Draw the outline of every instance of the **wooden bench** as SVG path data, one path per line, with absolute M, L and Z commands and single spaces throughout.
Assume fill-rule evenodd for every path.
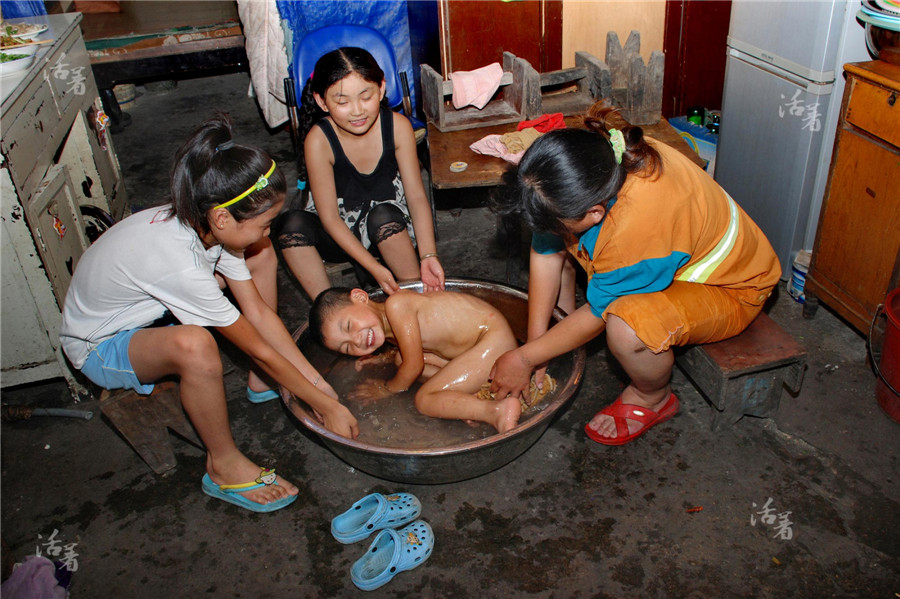
M 735 423 L 745 415 L 764 417 L 772 416 L 778 410 L 783 384 L 796 393 L 800 390 L 806 361 L 806 350 L 765 313 L 761 313 L 741 335 L 723 341 L 690 347 L 676 353 L 676 363 L 715 408 L 711 428 L 716 431 Z
M 168 433 L 168 428 L 201 449 L 203 445 L 187 418 L 181 404 L 178 384 L 174 382 L 156 383 L 151 396 L 140 395 L 131 390 L 104 390 L 100 398 L 100 409 L 113 426 L 130 444 L 155 473 L 161 474 L 175 467 L 177 463 Z

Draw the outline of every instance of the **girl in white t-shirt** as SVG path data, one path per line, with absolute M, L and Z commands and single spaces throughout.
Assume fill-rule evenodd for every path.
M 202 480 L 203 492 L 253 511 L 274 511 L 296 500 L 298 488 L 283 479 L 276 481 L 273 471 L 259 467 L 238 450 L 231 434 L 226 405 L 222 364 L 215 337 L 204 327 L 212 327 L 252 358 L 258 368 L 311 406 L 329 430 L 349 438 L 358 435 L 357 421 L 337 399 L 337 395 L 301 353 L 280 319 L 257 289 L 272 289 L 277 263 L 268 235 L 270 224 L 279 213 L 285 197 L 285 178 L 265 151 L 233 142 L 229 117 L 222 113 L 203 123 L 177 152 L 171 176 L 171 204 L 135 213 L 109 229 L 81 256 L 66 296 L 60 339 L 70 361 L 95 383 L 107 389 L 129 388 L 145 394 L 152 392 L 153 382 L 171 374 L 180 377 L 181 402 L 207 449 L 207 471 Z M 168 311 L 179 323 L 172 326 L 151 326 Z M 240 311 L 224 295 L 218 281 L 225 281 Z M 243 252 L 252 246 L 254 253 L 249 269 Z

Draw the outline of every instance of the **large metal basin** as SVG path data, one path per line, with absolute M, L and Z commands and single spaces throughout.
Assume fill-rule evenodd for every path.
M 527 450 L 544 432 L 554 417 L 573 396 L 581 381 L 585 363 L 585 351 L 583 347 L 551 361 L 547 370 L 559 382 L 556 391 L 545 399 L 543 410 L 521 421 L 515 429 L 502 434 L 496 434 L 477 441 L 429 449 L 403 449 L 379 446 L 342 437 L 325 429 L 301 401 L 303 408 L 298 416 L 303 425 L 318 435 L 330 450 L 353 467 L 377 477 L 397 482 L 421 484 L 449 483 L 483 475 L 510 462 Z M 493 304 L 505 315 L 518 339 L 523 342 L 527 334 L 527 294 L 519 290 L 495 283 L 461 279 L 450 279 L 445 282 L 448 291 L 469 293 Z M 313 341 L 304 323 L 293 335 L 304 355 L 326 376 L 336 356 Z M 400 285 L 403 289 L 423 290 L 419 282 Z M 384 294 L 380 290 L 369 294 L 374 300 L 384 300 Z M 553 321 L 562 320 L 563 313 L 557 310 Z

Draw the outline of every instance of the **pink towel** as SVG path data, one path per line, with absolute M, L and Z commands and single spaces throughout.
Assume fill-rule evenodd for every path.
M 503 135 L 495 134 L 488 135 L 473 143 L 469 146 L 472 151 L 480 154 L 498 157 L 513 164 L 518 164 L 523 156 L 525 151 L 541 133 L 532 128 L 520 132 L 508 133 Z M 509 151 L 512 149 L 518 150 L 515 152 Z M 511 149 L 507 144 L 513 145 Z
M 472 71 L 459 71 L 450 73 L 450 79 L 453 85 L 452 100 L 453 106 L 457 109 L 472 105 L 479 109 L 483 108 L 490 100 L 499 87 L 503 72 L 501 65 L 496 62 Z

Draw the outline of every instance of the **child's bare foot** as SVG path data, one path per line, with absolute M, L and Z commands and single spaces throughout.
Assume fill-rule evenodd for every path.
M 503 433 L 512 429 L 516 426 L 521 415 L 522 408 L 519 399 L 515 397 L 510 396 L 502 400 L 495 402 L 495 417 L 491 423 L 496 428 L 499 433 Z
M 207 465 L 207 472 L 211 480 L 218 485 L 234 485 L 255 482 L 260 478 L 263 469 L 241 454 L 231 459 L 219 459 L 213 464 L 212 458 L 208 456 Z M 299 489 L 294 485 L 278 475 L 276 484 L 266 484 L 262 487 L 240 493 L 247 499 L 264 505 L 291 495 L 298 495 Z

